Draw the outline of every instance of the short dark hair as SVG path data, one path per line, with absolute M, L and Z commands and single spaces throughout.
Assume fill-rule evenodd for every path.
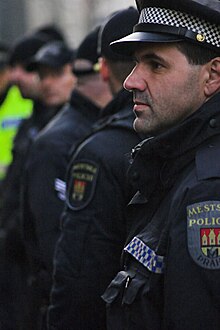
M 209 62 L 211 60 L 216 57 L 220 56 L 217 51 L 207 48 L 199 46 L 195 44 L 185 41 L 181 42 L 178 42 L 177 45 L 178 50 L 185 55 L 188 60 L 189 63 L 195 65 L 202 65 Z

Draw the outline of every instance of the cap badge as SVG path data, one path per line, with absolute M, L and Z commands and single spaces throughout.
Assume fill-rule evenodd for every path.
M 204 35 L 199 33 L 200 34 L 197 34 L 196 38 L 198 42 L 204 42 L 205 40 L 206 39 Z

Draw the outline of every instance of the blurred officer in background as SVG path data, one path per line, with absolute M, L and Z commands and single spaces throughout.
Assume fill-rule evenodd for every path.
M 138 19 L 138 11 L 131 7 L 113 14 L 101 27 L 99 48 L 101 56 L 101 71 L 104 81 L 108 82 L 114 98 L 102 112 L 99 122 L 95 125 L 93 133 L 78 145 L 72 154 L 67 177 L 67 198 L 64 213 L 62 217 L 62 231 L 56 247 L 55 256 L 54 282 L 51 295 L 51 302 L 48 315 L 48 329 L 75 329 L 79 330 L 106 329 L 105 305 L 101 299 L 101 295 L 112 277 L 119 270 L 120 262 L 120 256 L 126 233 L 126 227 L 124 209 L 133 192 L 126 180 L 126 173 L 129 162 L 126 156 L 134 145 L 140 141 L 140 137 L 133 129 L 132 124 L 134 119 L 132 97 L 122 86 L 125 78 L 132 70 L 134 63 L 129 57 L 115 55 L 108 46 L 110 42 L 131 32 Z
M 134 152 L 134 160 L 129 171 L 129 178 L 137 193 L 128 206 L 128 215 L 133 225 L 130 229 L 124 250 L 122 270 L 114 279 L 104 295 L 109 311 L 108 329 L 116 330 L 184 330 L 188 329 L 201 330 L 218 330 L 220 322 L 220 177 L 220 1 L 188 0 L 173 1 L 169 0 L 137 0 L 137 5 L 140 11 L 140 19 L 133 33 L 113 43 L 112 47 L 119 53 L 133 55 L 136 60 L 136 66 L 123 85 L 134 94 L 134 109 L 136 116 L 134 127 L 136 131 L 156 136 L 145 141 Z
M 10 68 L 8 64 L 8 55 L 9 47 L 1 43 L 0 46 L 0 147 L 0 185 L 5 176 L 8 167 L 12 160 L 12 153 L 13 139 L 16 133 L 21 120 L 31 115 L 32 109 L 32 101 L 22 97 L 19 90 L 17 86 L 11 84 Z
M 37 72 L 40 79 L 41 85 L 41 95 L 45 105 L 53 107 L 60 107 L 69 101 L 71 93 L 74 87 L 75 81 L 75 77 L 72 72 L 73 62 L 75 54 L 74 50 L 70 48 L 61 41 L 53 41 L 48 43 L 39 50 L 29 63 L 26 68 L 30 72 Z
M 49 41 L 48 36 L 36 33 L 38 34 L 28 35 L 18 40 L 10 51 L 9 62 L 11 69 L 11 80 L 19 89 L 24 98 L 31 98 L 33 101 L 33 108 L 32 115 L 27 119 L 23 120 L 20 125 L 14 140 L 13 153 L 13 160 L 8 169 L 7 174 L 2 184 L 3 189 L 2 198 L 2 208 L 0 211 L 0 221 L 1 227 L 10 227 L 17 222 L 20 198 L 19 196 L 21 175 L 23 171 L 25 159 L 30 146 L 38 133 L 49 121 L 60 108 L 54 107 L 47 107 L 43 101 L 41 83 L 36 72 L 28 72 L 26 69 L 27 64 L 37 51 Z
M 97 49 L 98 27 L 84 39 L 78 49 L 74 63 L 74 73 L 77 78 L 76 85 L 73 91 L 69 102 L 39 135 L 32 146 L 28 159 L 23 184 L 24 188 L 23 207 L 23 227 L 26 251 L 30 261 L 31 270 L 30 277 L 30 292 L 29 305 L 31 313 L 31 318 L 37 329 L 46 328 L 46 313 L 49 302 L 49 296 L 52 282 L 53 260 L 54 248 L 60 232 L 60 216 L 64 206 L 65 186 L 65 175 L 68 162 L 69 150 L 78 140 L 86 136 L 91 130 L 92 125 L 97 119 L 102 107 L 109 101 L 111 96 L 107 84 L 103 82 L 97 69 L 98 58 Z M 60 66 L 68 57 L 67 51 L 57 43 L 52 46 L 57 48 L 41 57 L 36 54 L 35 61 L 28 67 L 37 69 L 43 85 L 48 73 L 50 80 L 62 71 L 63 73 L 70 69 L 67 65 Z M 49 93 L 49 98 L 52 103 L 61 92 L 56 88 L 57 94 Z M 45 89 L 49 82 L 45 81 Z M 66 86 L 59 86 L 60 90 Z
M 29 118 L 22 121 L 15 137 L 13 149 L 13 160 L 8 169 L 7 174 L 2 184 L 2 206 L 0 211 L 1 255 L 2 265 L 0 275 L 0 284 L 2 291 L 0 309 L 0 322 L 3 328 L 16 329 L 23 326 L 23 320 L 25 312 L 24 304 L 27 267 L 27 261 L 22 243 L 19 229 L 20 213 L 20 194 L 21 182 L 25 161 L 31 145 L 39 132 L 60 109 L 61 104 L 57 107 L 46 106 L 42 96 L 41 82 L 36 72 L 27 72 L 26 65 L 39 49 L 48 42 L 51 41 L 51 37 L 41 33 L 34 33 L 23 37 L 17 41 L 11 49 L 9 57 L 9 64 L 11 67 L 11 81 L 18 86 L 21 93 L 24 98 L 31 98 L 33 101 L 33 110 L 32 114 Z

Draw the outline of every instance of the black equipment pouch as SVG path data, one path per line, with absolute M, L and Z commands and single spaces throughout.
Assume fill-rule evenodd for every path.
M 107 318 L 108 330 L 158 330 L 162 329 L 163 296 L 165 257 L 166 255 L 169 226 L 170 225 L 168 219 L 169 205 L 171 202 L 170 191 L 160 204 L 152 219 L 140 234 L 134 237 L 130 243 L 124 249 L 124 270 L 118 273 L 104 293 L 102 297 L 107 305 Z
M 129 269 L 118 273 L 104 293 L 102 297 L 107 304 L 107 308 L 108 330 L 112 330 L 117 328 L 117 330 L 138 330 L 155 329 L 153 330 L 161 329 L 160 321 L 161 319 L 159 311 L 161 310 L 162 306 L 158 305 L 158 298 L 160 302 L 160 297 L 163 289 L 162 285 L 163 281 L 163 274 L 155 274 L 150 272 L 141 265 L 138 265 L 136 261 L 130 259 L 130 265 Z M 148 313 L 143 314 L 147 309 Z

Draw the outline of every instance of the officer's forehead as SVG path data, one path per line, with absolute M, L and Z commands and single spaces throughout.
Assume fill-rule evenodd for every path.
M 177 45 L 177 43 L 165 43 L 167 44 L 161 43 L 143 43 L 145 44 L 140 44 L 135 50 L 133 54 L 133 59 L 138 58 L 143 57 L 141 56 L 147 57 L 151 56 L 156 58 L 157 57 L 161 57 L 167 52 L 171 50 L 179 51 Z

